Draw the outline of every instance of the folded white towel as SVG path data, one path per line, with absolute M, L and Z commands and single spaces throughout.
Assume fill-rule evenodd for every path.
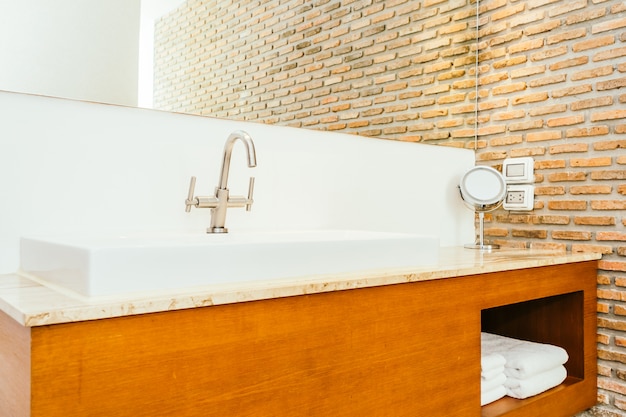
M 481 392 L 481 406 L 488 404 L 497 400 L 505 396 L 506 392 L 505 386 L 501 385 L 487 392 Z
M 523 379 L 554 368 L 567 362 L 568 358 L 567 352 L 562 348 L 557 346 L 515 339 L 483 332 L 481 335 L 481 347 L 482 355 L 486 355 L 494 353 L 500 354 L 506 359 L 505 370 L 505 374 L 514 378 Z
M 506 375 L 503 372 L 494 377 L 489 379 L 485 379 L 481 378 L 481 393 L 484 392 L 490 391 L 495 388 L 499 386 L 504 385 L 507 379 Z
M 555 368 L 548 370 L 525 379 L 518 379 L 510 377 L 507 377 L 505 384 L 507 395 L 519 399 L 524 399 L 539 394 L 560 384 L 566 379 L 567 372 L 564 366 L 560 365 Z
M 505 365 L 506 360 L 503 356 L 497 353 L 492 353 L 486 354 L 482 353 L 481 356 L 481 371 L 484 372 L 499 368 Z
M 482 371 L 481 374 L 481 378 L 484 379 L 491 379 L 499 375 L 500 374 L 504 374 L 505 368 L 504 364 L 501 366 L 488 371 Z

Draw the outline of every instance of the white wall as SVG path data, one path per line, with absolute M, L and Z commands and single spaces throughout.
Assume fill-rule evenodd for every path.
M 140 0 L 0 0 L 0 90 L 15 91 L 93 101 L 127 105 L 137 105 L 139 29 Z
M 176 8 L 187 0 L 141 0 L 141 11 L 139 56 L 138 99 L 137 106 L 148 108 L 153 108 L 154 60 L 154 47 L 155 23 L 160 17 Z
M 218 181 L 224 141 L 233 130 L 244 129 L 254 138 L 259 166 L 251 170 L 246 166 L 244 148 L 241 143 L 235 143 L 229 185 L 231 195 L 246 195 L 248 175 L 256 175 L 255 202 L 251 213 L 241 209 L 229 209 L 226 225 L 232 233 L 245 229 L 303 229 L 342 228 L 419 233 L 439 236 L 442 246 L 459 245 L 474 240 L 473 213 L 462 205 L 457 186 L 462 174 L 474 164 L 474 153 L 469 150 L 364 138 L 342 134 L 230 121 L 143 109 L 129 108 L 12 93 L 0 92 L 0 186 L 0 273 L 15 272 L 19 261 L 19 237 L 23 235 L 96 234 L 104 232 L 179 231 L 204 233 L 210 219 L 209 210 L 196 209 L 185 214 L 184 207 L 190 176 L 198 176 L 196 195 L 211 195 Z

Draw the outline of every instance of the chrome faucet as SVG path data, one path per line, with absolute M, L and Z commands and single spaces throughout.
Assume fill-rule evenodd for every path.
M 196 177 L 192 176 L 187 199 L 185 200 L 186 208 L 186 212 L 190 212 L 192 206 L 199 208 L 211 208 L 211 224 L 206 233 L 227 233 L 228 229 L 225 226 L 226 212 L 229 207 L 246 207 L 246 211 L 250 211 L 253 203 L 254 177 L 250 177 L 248 195 L 248 197 L 236 196 L 229 196 L 229 191 L 227 186 L 232 150 L 235 143 L 238 139 L 244 143 L 247 155 L 247 164 L 249 168 L 256 167 L 256 153 L 254 144 L 251 137 L 245 131 L 235 131 L 227 138 L 224 149 L 220 178 L 218 186 L 216 187 L 214 196 L 206 197 L 201 196 L 193 197 L 195 187 Z

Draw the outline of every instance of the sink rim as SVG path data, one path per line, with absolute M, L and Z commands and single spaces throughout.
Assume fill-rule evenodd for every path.
M 334 280 L 368 272 L 380 275 L 390 270 L 399 270 L 437 263 L 439 240 L 434 236 L 404 233 L 337 229 L 321 229 L 301 231 L 252 231 L 215 235 L 192 233 L 150 233 L 50 236 L 23 236 L 21 246 L 29 245 L 31 252 L 20 254 L 20 275 L 33 279 L 43 284 L 69 290 L 81 297 L 96 298 L 104 296 L 119 296 L 167 291 L 174 293 L 189 292 L 195 289 L 251 286 L 280 282 L 319 279 Z M 213 271 L 206 270 L 212 254 L 223 257 L 212 264 Z M 380 245 L 386 243 L 394 250 L 380 250 Z M 251 266 L 241 264 L 240 257 L 247 260 Z M 59 253 L 60 261 L 53 258 L 55 253 Z M 170 256 L 175 256 L 171 263 L 166 260 Z M 43 253 L 51 258 L 45 261 Z M 188 269 L 185 260 L 192 264 Z M 233 261 L 237 266 L 227 264 Z

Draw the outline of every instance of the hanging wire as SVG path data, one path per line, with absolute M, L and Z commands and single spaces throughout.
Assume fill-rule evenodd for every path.
M 476 16 L 475 49 L 475 109 L 474 113 L 475 119 L 474 151 L 477 152 L 478 146 L 478 109 L 479 91 L 478 87 L 479 81 L 479 44 L 479 4 L 480 0 L 476 0 Z

